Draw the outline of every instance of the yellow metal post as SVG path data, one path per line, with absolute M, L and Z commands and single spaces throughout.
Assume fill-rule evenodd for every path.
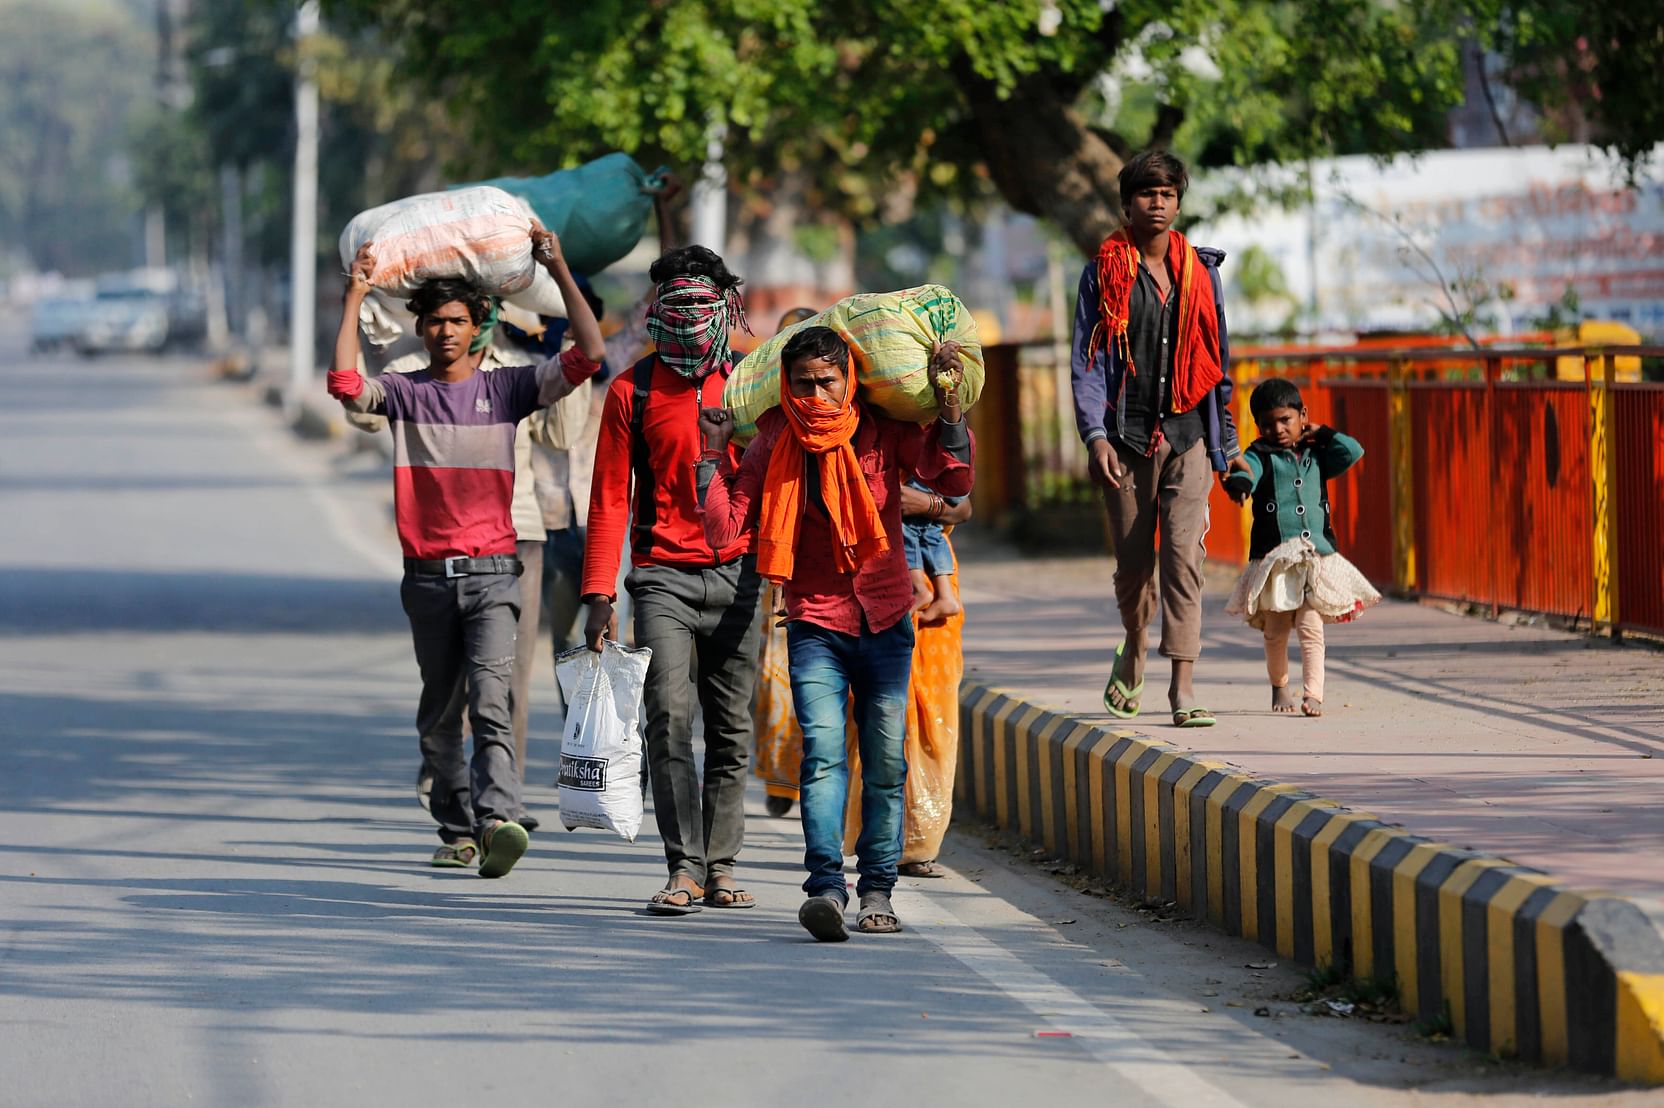
M 1613 422 L 1613 360 L 1598 350 L 1585 352 L 1585 362 L 1589 401 L 1589 460 L 1592 482 L 1592 512 L 1593 626 L 1597 633 L 1613 633 L 1618 620 L 1617 535 L 1617 515 L 1615 510 L 1616 462 Z
M 1412 422 L 1406 362 L 1394 358 L 1389 364 L 1389 432 L 1391 477 L 1390 502 L 1393 524 L 1393 555 L 1395 587 L 1399 593 L 1410 593 L 1416 588 L 1417 574 L 1413 494 L 1414 464 L 1412 453 Z

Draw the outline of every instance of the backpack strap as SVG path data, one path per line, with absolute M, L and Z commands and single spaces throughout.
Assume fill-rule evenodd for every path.
M 645 553 L 651 549 L 656 517 L 656 498 L 648 445 L 643 430 L 656 354 L 649 354 L 635 364 L 630 423 L 630 457 L 635 496 L 632 514 L 632 545 L 635 550 Z

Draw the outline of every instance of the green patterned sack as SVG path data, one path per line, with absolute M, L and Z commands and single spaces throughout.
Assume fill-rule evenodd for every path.
M 936 405 L 927 365 L 933 343 L 951 341 L 960 342 L 965 373 L 960 395 L 966 409 L 979 398 L 986 374 L 974 319 L 961 300 L 941 285 L 927 285 L 898 292 L 856 294 L 770 338 L 739 363 L 726 385 L 723 402 L 736 414 L 736 437 L 745 442 L 754 435 L 757 417 L 780 402 L 780 355 L 790 337 L 805 326 L 828 326 L 849 341 L 862 397 L 890 417 L 920 423 L 935 417 Z

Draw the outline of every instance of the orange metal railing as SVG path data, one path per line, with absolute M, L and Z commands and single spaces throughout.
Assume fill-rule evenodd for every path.
M 1274 374 L 1298 383 L 1312 416 L 1356 436 L 1367 451 L 1361 462 L 1331 486 L 1334 525 L 1342 551 L 1372 579 L 1394 591 L 1583 619 L 1602 629 L 1664 633 L 1664 384 L 1617 379 L 1637 375 L 1640 361 L 1664 358 L 1664 347 L 1428 347 L 1399 349 L 1365 344 L 1342 348 L 1254 348 L 1235 351 L 1236 418 L 1245 440 L 1254 435 L 1247 399 L 1255 383 Z M 1002 475 L 980 496 L 978 516 L 994 522 L 1092 500 L 1072 423 L 1060 417 L 1068 386 L 1067 369 L 1048 345 L 989 347 L 989 377 L 1001 376 L 1003 410 L 978 410 L 979 467 L 998 466 Z M 1247 557 L 1247 514 L 1215 487 L 1209 558 L 1239 564 Z

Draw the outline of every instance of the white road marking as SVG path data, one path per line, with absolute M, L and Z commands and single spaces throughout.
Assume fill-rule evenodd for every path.
M 908 926 L 1035 1014 L 1037 1018 L 1058 1031 L 1064 1031 L 1102 1063 L 1160 1103 L 1188 1108 L 1239 1106 L 1243 1103 L 1200 1077 L 1187 1065 L 1072 991 L 989 940 L 959 918 L 941 900 L 931 900 L 918 893 L 899 888 L 892 893 L 892 901 Z

